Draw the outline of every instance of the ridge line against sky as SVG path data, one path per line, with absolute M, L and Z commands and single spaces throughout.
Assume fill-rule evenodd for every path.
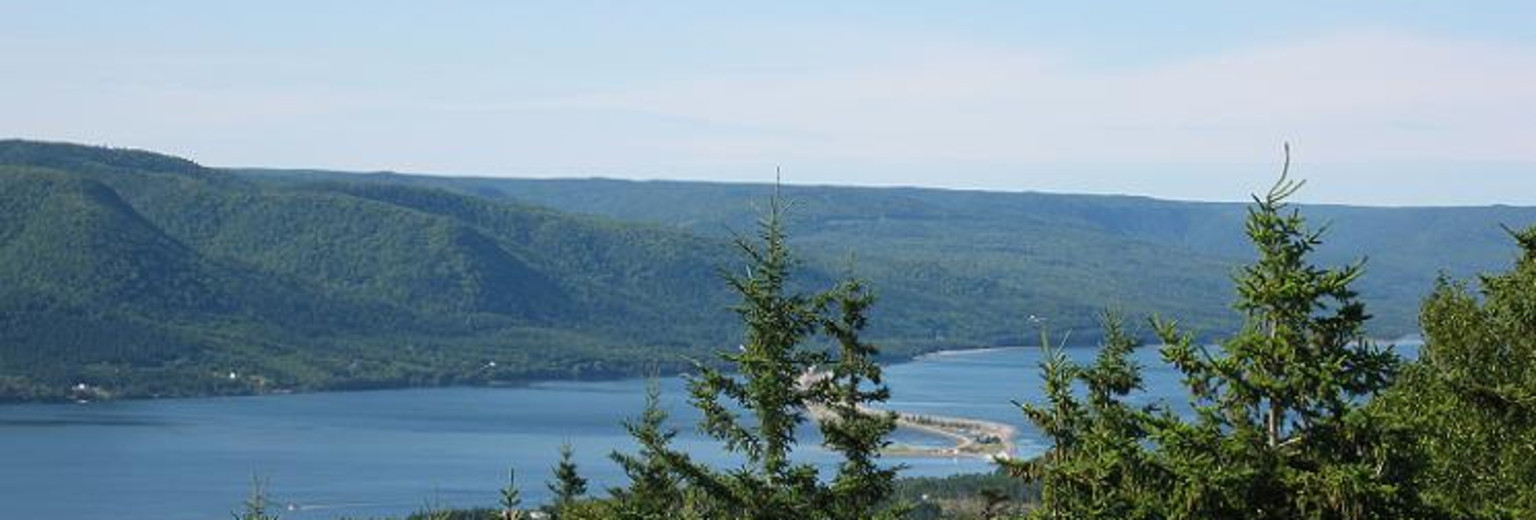
M 470 181 L 491 180 L 540 181 L 587 181 L 641 183 L 718 184 L 761 187 L 770 190 L 775 181 L 771 175 L 760 179 L 697 179 L 662 177 L 583 175 L 554 176 L 524 175 L 515 176 L 470 172 L 406 171 L 389 169 L 359 170 L 292 167 L 272 167 L 245 165 L 201 165 L 205 167 L 257 175 L 268 173 L 311 173 L 365 176 L 378 175 L 437 178 Z M 1228 199 L 1196 199 L 1118 191 L 1065 191 L 1027 188 L 957 187 L 892 183 L 844 183 L 797 180 L 785 171 L 780 181 L 785 187 L 800 188 L 926 190 L 972 192 L 1004 195 L 1011 194 L 1037 194 L 1067 196 L 1112 197 L 1138 198 L 1166 202 L 1182 203 L 1247 205 L 1262 191 L 1273 185 L 1279 174 L 1273 171 L 1265 183 L 1249 188 L 1249 192 L 1240 198 Z M 1299 205 L 1343 206 L 1365 208 L 1477 208 L 1501 206 L 1527 208 L 1536 208 L 1536 204 L 1504 203 L 1497 202 L 1458 204 L 1436 204 L 1364 203 L 1332 202 L 1324 200 L 1307 200 L 1303 197 L 1296 197 Z M 1310 190 L 1312 179 L 1291 177 L 1307 183 L 1302 192 Z
M 1281 141 L 1292 141 L 1306 201 L 1374 205 L 1536 205 L 1536 28 L 1536 7 L 1516 2 L 1449 3 L 1368 1 L 1237 8 L 1217 2 L 1173 2 L 1104 8 L 978 1 L 925 5 L 882 2 L 745 4 L 666 2 L 641 6 L 601 2 L 519 3 L 270 2 L 243 6 L 153 0 L 129 5 L 83 2 L 0 2 L 0 72 L 0 135 L 150 149 L 214 164 L 520 176 L 762 181 L 777 164 L 802 183 L 1131 194 L 1182 200 L 1239 201 L 1274 178 Z

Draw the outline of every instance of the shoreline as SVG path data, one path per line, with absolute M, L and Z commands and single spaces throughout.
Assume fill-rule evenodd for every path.
M 978 419 L 903 413 L 897 411 L 897 426 L 949 438 L 955 443 L 949 447 L 930 447 L 899 444 L 893 444 L 886 449 L 886 454 L 894 456 L 940 457 L 974 457 L 988 459 L 1011 459 L 1016 453 L 1015 439 L 1017 435 L 1017 429 L 1011 425 Z
M 1016 451 L 1015 441 L 1018 431 L 1013 425 L 973 418 L 912 413 L 859 406 L 858 411 L 867 414 L 891 413 L 895 415 L 897 428 L 912 430 L 950 439 L 953 444 L 946 447 L 935 447 L 893 443 L 882 450 L 883 455 L 898 457 L 970 457 L 987 459 L 1012 458 Z M 818 423 L 837 420 L 830 410 L 817 406 L 808 408 L 808 414 Z M 814 371 L 800 375 L 797 384 L 805 388 L 828 375 L 824 372 Z
M 16 405 L 44 405 L 67 404 L 86 405 L 100 403 L 196 399 L 259 397 L 327 393 L 369 392 L 425 389 L 525 387 L 545 383 L 574 382 L 603 382 L 647 379 L 651 376 L 631 375 L 605 376 L 573 378 L 539 378 L 496 380 L 473 384 L 417 385 L 361 385 L 349 387 L 344 385 L 328 388 L 277 388 L 259 392 L 238 392 L 176 395 L 112 397 L 83 402 L 70 398 L 21 400 L 17 399 L 0 399 L 0 408 Z M 943 348 L 915 355 L 884 359 L 879 364 L 886 367 L 920 361 L 981 354 L 992 352 L 1039 347 L 1038 346 L 988 346 Z M 1392 339 L 1369 338 L 1376 345 L 1422 346 L 1423 338 L 1413 335 Z M 663 372 L 655 375 L 659 377 L 681 377 L 688 372 Z M 1065 348 L 1093 348 L 1093 345 L 1070 345 Z
M 125 396 L 112 395 L 108 389 L 108 397 L 82 400 L 65 395 L 56 398 L 34 399 L 10 399 L 0 398 L 0 408 L 15 405 L 52 405 L 65 404 L 84 405 L 119 402 L 260 397 L 330 393 L 342 393 L 434 389 L 471 388 L 516 388 L 548 383 L 583 382 L 606 382 L 650 379 L 654 376 L 635 374 L 611 374 L 602 376 L 573 378 L 563 377 L 492 380 L 477 383 L 465 384 L 387 385 L 361 384 L 314 388 L 273 388 L 262 391 L 236 392 L 215 392 L 199 394 L 147 395 Z M 915 355 L 884 359 L 879 364 L 884 367 L 919 361 L 934 355 L 945 356 L 968 352 L 981 352 L 1025 347 L 958 347 L 930 351 Z M 690 373 L 685 371 L 656 373 L 654 377 L 681 377 Z
M 1032 348 L 1036 348 L 1029 346 L 988 346 L 990 347 L 958 348 L 943 349 L 912 356 L 909 358 L 890 363 L 891 364 L 899 364 L 930 359 L 937 359 L 941 358 L 963 356 L 996 352 Z

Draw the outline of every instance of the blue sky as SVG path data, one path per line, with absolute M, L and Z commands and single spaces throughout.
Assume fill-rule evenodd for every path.
M 1241 200 L 1274 177 L 1282 141 L 1294 143 L 1298 175 L 1309 178 L 1306 200 L 1369 204 L 1536 204 L 1536 9 L 1531 2 L 917 2 L 402 2 L 0 1 L 0 135 L 146 148 L 184 155 L 209 165 L 337 168 L 511 176 L 583 176 L 763 181 L 781 164 L 788 182 L 1140 194 L 1180 199 Z

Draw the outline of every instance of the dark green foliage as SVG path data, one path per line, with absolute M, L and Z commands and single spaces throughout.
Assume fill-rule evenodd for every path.
M 776 197 L 760 225 L 760 245 L 745 238 L 737 238 L 737 247 L 748 262 L 745 274 L 726 274 L 727 283 L 742 297 L 734 309 L 745 326 L 745 336 L 739 351 L 718 354 L 736 375 L 701 364 L 697 376 L 690 376 L 689 385 L 693 405 L 703 413 L 700 429 L 723 442 L 727 450 L 745 455 L 746 463 L 743 468 L 723 473 L 697 464 L 678 468 L 692 484 L 709 494 L 736 518 L 758 520 L 805 518 L 814 513 L 820 499 L 815 467 L 791 462 L 790 455 L 795 443 L 795 428 L 805 421 L 807 410 L 815 396 L 797 380 L 826 358 L 800 345 L 816 332 L 820 323 L 815 298 L 790 291 L 789 280 L 793 266 L 784 234 L 782 201 Z M 729 402 L 750 414 L 752 420 L 744 420 Z
M 1055 211 L 1037 200 L 1003 200 L 976 193 L 940 191 L 784 186 L 785 196 L 796 200 L 794 245 L 805 262 L 804 281 L 827 282 L 851 252 L 857 254 L 861 276 L 880 289 L 884 305 L 874 311 L 869 336 L 878 339 L 885 354 L 906 355 L 937 347 L 964 345 L 1017 345 L 1026 340 L 1008 326 L 1018 309 L 1063 317 L 1063 324 L 1091 326 L 1091 315 L 1107 301 L 1117 301 L 1138 312 L 1151 312 L 1149 305 L 1171 295 L 1172 304 L 1194 317 L 1201 307 L 1182 302 L 1220 302 L 1222 286 L 1220 276 L 1190 276 L 1184 266 L 1206 266 L 1214 273 L 1230 263 L 1207 254 L 1117 235 L 1078 220 L 1059 222 L 1033 213 Z M 291 182 L 338 181 L 437 186 L 467 193 L 628 220 L 657 223 L 707 237 L 726 238 L 725 231 L 753 225 L 741 209 L 770 194 L 771 186 L 659 182 L 641 183 L 602 180 L 560 181 L 431 178 L 394 175 L 340 175 L 311 172 L 292 174 L 250 171 L 246 178 Z M 1223 324 L 1214 320 L 1201 323 L 1214 330 Z
M 1124 330 L 1122 318 L 1112 312 L 1103 314 L 1104 342 L 1093 366 L 1080 366 L 1070 361 L 1060 349 L 1051 347 L 1049 337 L 1042 325 L 1041 344 L 1047 355 L 1041 365 L 1048 405 L 1018 404 L 1030 421 L 1054 441 L 1051 449 L 1041 456 L 1031 460 L 999 460 L 1000 464 L 1012 475 L 1039 486 L 1041 499 L 1032 517 L 1055 519 L 1116 519 L 1157 518 L 1167 476 L 1145 448 L 1153 422 L 1167 419 L 1150 409 L 1136 409 L 1123 404 L 1127 395 L 1142 388 L 1140 369 L 1129 357 L 1140 343 Z M 1078 384 L 1086 391 L 1086 400 L 1075 393 Z
M 1023 406 L 1026 413 L 1057 445 L 1039 460 L 1007 464 L 1013 472 L 1042 485 L 1042 501 L 1034 516 L 1048 518 L 1153 518 L 1338 519 L 1434 517 L 1420 499 L 1416 478 L 1422 460 L 1412 448 L 1412 431 L 1365 404 L 1390 385 L 1400 363 L 1393 351 L 1376 347 L 1365 338 L 1363 326 L 1368 317 L 1351 285 L 1362 273 L 1359 263 L 1336 269 L 1317 268 L 1310 261 L 1322 234 L 1308 230 L 1301 215 L 1284 202 L 1302 185 L 1282 175 L 1279 183 L 1249 209 L 1246 232 L 1257 251 L 1257 260 L 1237 273 L 1237 309 L 1243 313 L 1244 327 L 1214 350 L 1168 321 L 1153 319 L 1153 328 L 1164 343 L 1163 358 L 1182 372 L 1196 412 L 1192 421 L 1149 409 L 1135 410 L 1123 404 L 1126 394 L 1140 385 L 1139 368 L 1126 360 L 1136 342 L 1123 334 L 1117 320 L 1106 320 L 1106 344 L 1093 368 L 1077 367 L 1058 354 L 1043 364 L 1049 406 Z M 1086 402 L 1075 391 L 1080 382 L 1086 391 Z
M 587 493 L 587 480 L 579 475 L 577 466 L 572 459 L 573 451 L 567 442 L 560 447 L 560 459 L 553 471 L 553 481 L 546 483 L 553 496 L 553 502 L 548 509 L 555 518 L 560 518 L 564 510 Z
M 140 171 L 151 171 L 171 173 L 187 176 L 208 175 L 208 171 L 192 161 L 180 158 L 139 150 L 84 146 L 66 143 L 6 140 L 0 140 L 0 164 L 25 164 L 47 169 L 109 173 Z
M 1131 197 L 902 188 L 784 186 L 783 194 L 797 201 L 794 244 L 810 265 L 835 265 L 851 251 L 858 253 L 861 275 L 881 290 L 883 302 L 870 332 L 889 354 L 925 337 L 955 344 L 1024 344 L 1032 340 L 1014 327 L 1019 310 L 1054 318 L 1058 330 L 1080 331 L 1071 338 L 1080 345 L 1094 344 L 1094 313 L 1109 305 L 1133 315 L 1172 314 L 1207 339 L 1235 331 L 1241 322 L 1221 307 L 1230 300 L 1228 272 L 1253 258 L 1252 248 L 1235 232 L 1246 217 L 1243 204 L 1180 202 Z M 1415 333 L 1418 302 L 1433 286 L 1438 269 L 1460 276 L 1499 268 L 1509 246 L 1495 224 L 1536 221 L 1536 208 L 1507 207 L 1386 208 L 1308 205 L 1305 212 L 1318 222 L 1331 222 L 1330 241 L 1314 253 L 1325 266 L 1371 257 L 1371 274 L 1357 284 L 1373 311 L 1372 332 L 1386 338 Z M 772 185 L 593 179 L 505 179 L 267 170 L 246 172 L 250 178 L 303 182 L 334 180 L 442 187 L 465 193 L 542 205 L 560 210 L 668 225 L 708 237 L 752 224 L 740 209 L 772 192 Z
M 686 368 L 685 357 L 702 355 L 732 337 L 723 307 L 732 296 L 709 277 L 731 250 L 719 232 L 765 191 L 761 186 L 595 181 L 530 181 L 225 171 L 154 153 L 23 141 L 0 141 L 0 400 L 67 399 L 76 382 L 94 386 L 93 397 L 247 393 L 280 390 L 342 389 L 640 375 L 658 363 L 668 374 Z M 1224 331 L 1232 321 L 1211 310 L 1222 297 L 1221 272 L 1244 255 L 1219 229 L 1243 215 L 1237 207 L 1120 198 L 911 190 L 785 187 L 802 202 L 795 245 L 807 251 L 800 279 L 807 284 L 829 284 L 846 253 L 857 250 L 862 274 L 881 288 L 887 304 L 873 311 L 869 336 L 896 358 L 938 347 L 1021 343 L 1009 325 L 1019 309 L 1063 318 L 1060 325 L 1084 331 L 1092 311 L 1111 301 L 1131 312 L 1174 311 L 1201 332 Z M 1407 307 L 1430 282 L 1407 275 L 1445 267 L 1458 274 L 1491 267 L 1502 241 L 1475 231 L 1495 221 L 1530 221 L 1533 212 L 1518 208 L 1391 210 L 1319 207 L 1358 248 L 1319 250 L 1332 257 L 1358 250 L 1378 253 L 1367 294 L 1388 321 L 1410 323 Z M 652 223 L 628 224 L 509 203 L 513 199 Z M 1407 332 L 1409 327 L 1388 326 L 1378 332 Z
M 881 384 L 881 368 L 873 362 L 878 350 L 859 336 L 867 323 L 866 311 L 874 301 L 861 282 L 849 280 L 826 292 L 810 295 L 794 290 L 790 279 L 795 267 L 784 230 L 784 203 L 775 195 L 754 239 L 738 238 L 735 244 L 748 262 L 744 274 L 725 273 L 726 280 L 742 299 L 734 308 L 746 329 L 739 351 L 718 354 L 734 374 L 700 364 L 699 373 L 688 380 L 692 404 L 702 412 L 701 430 L 724 443 L 726 450 L 744 455 L 744 465 L 729 472 L 707 467 L 672 453 L 666 460 L 698 500 L 683 500 L 704 517 L 760 520 L 825 518 L 830 519 L 895 518 L 905 509 L 888 503 L 897 469 L 879 467 L 877 459 L 895 425 L 894 415 L 864 409 L 867 405 L 883 402 L 890 392 Z M 830 484 L 822 483 L 814 466 L 792 461 L 796 429 L 814 409 L 826 411 L 821 423 L 828 447 L 844 457 Z M 837 342 L 836 354 L 812 349 L 807 343 L 820 334 Z M 823 362 L 831 365 L 824 375 L 815 372 Z
M 1039 504 L 1039 490 L 1037 484 L 1029 484 L 1001 472 L 986 474 L 968 474 L 943 477 L 919 477 L 898 479 L 894 484 L 896 501 L 914 506 L 906 516 L 907 520 L 974 519 L 1005 518 L 1019 513 L 1031 504 Z
M 1413 427 L 1418 447 L 1427 457 L 1429 466 L 1423 474 L 1420 487 L 1427 501 L 1461 518 L 1530 518 L 1536 515 L 1536 227 L 1511 233 L 1524 252 L 1511 271 L 1481 276 L 1481 299 L 1464 284 L 1443 279 L 1424 303 L 1421 317 L 1426 339 L 1418 361 L 1408 369 L 1379 407 Z
M 609 457 L 621 466 L 629 480 L 628 487 L 612 488 L 610 492 L 614 508 L 613 516 L 630 520 L 659 520 L 673 517 L 685 505 L 681 478 L 672 469 L 676 461 L 684 457 L 671 449 L 670 444 L 677 431 L 666 427 L 667 414 L 660 406 L 659 391 L 654 379 L 648 384 L 645 408 L 638 420 L 626 421 L 625 428 L 638 446 L 638 453 L 633 455 L 616 452 Z
M 1164 358 L 1181 370 L 1197 404 L 1198 419 L 1192 424 L 1172 422 L 1157 435 L 1162 461 L 1173 475 L 1169 517 L 1318 518 L 1408 517 L 1417 513 L 1412 489 L 1403 485 L 1407 463 L 1397 457 L 1390 428 L 1357 404 L 1386 387 L 1393 375 L 1398 358 L 1391 351 L 1375 348 L 1364 337 L 1362 328 L 1367 316 L 1350 285 L 1361 273 L 1360 263 L 1337 269 L 1316 268 L 1307 259 L 1320 241 L 1320 233 L 1308 231 L 1300 214 L 1283 203 L 1301 184 L 1283 179 L 1251 208 L 1246 233 L 1259 251 L 1259 261 L 1245 268 L 1237 280 L 1239 297 L 1236 307 L 1247 317 L 1241 333 L 1222 344 L 1221 353 L 1212 353 L 1166 321 L 1157 323 L 1157 331 L 1165 343 Z
M 1195 422 L 1165 421 L 1153 435 L 1160 465 L 1170 473 L 1166 516 L 1172 518 L 1409 518 L 1423 514 L 1410 480 L 1414 462 L 1405 453 L 1406 439 L 1389 423 L 1360 405 L 1390 384 L 1399 359 L 1390 350 L 1377 348 L 1364 338 L 1363 325 L 1367 316 L 1350 285 L 1361 273 L 1360 263 L 1333 270 L 1312 266 L 1309 256 L 1320 242 L 1320 233 L 1308 231 L 1299 212 L 1286 207 L 1285 201 L 1300 185 L 1282 177 L 1275 187 L 1250 208 L 1246 234 L 1258 250 L 1259 259 L 1239 273 L 1237 307 L 1247 318 L 1241 331 L 1214 351 L 1199 345 L 1170 322 L 1156 321 L 1157 333 L 1165 343 L 1163 357 L 1181 371 L 1197 405 Z
M 723 243 L 650 227 L 568 215 L 429 189 L 355 185 L 285 187 L 250 182 L 181 160 L 139 152 L 6 141 L 0 147 L 0 400 L 70 398 L 77 382 L 91 386 L 90 398 L 475 383 L 546 378 L 627 376 L 658 364 L 669 372 L 684 367 L 684 355 L 705 352 L 730 336 L 723 308 L 729 296 L 710 276 L 728 250 Z M 699 320 L 663 319 L 675 315 L 701 316 Z
M 875 300 L 860 280 L 849 280 L 827 294 L 835 308 L 835 316 L 822 322 L 825 333 L 837 341 L 838 350 L 824 378 L 818 379 L 812 388 L 820 405 L 830 412 L 830 416 L 819 422 L 826 446 L 844 456 L 838 471 L 831 484 L 830 503 L 825 505 L 823 513 L 830 518 L 853 519 L 901 516 L 903 508 L 887 508 L 886 500 L 892 493 L 892 484 L 901 467 L 894 466 L 880 467 L 880 451 L 889 445 L 888 437 L 897 427 L 896 413 L 867 408 L 890 399 L 890 390 L 882 383 L 882 370 L 875 360 L 879 350 L 859 337 L 867 325 L 867 311 Z

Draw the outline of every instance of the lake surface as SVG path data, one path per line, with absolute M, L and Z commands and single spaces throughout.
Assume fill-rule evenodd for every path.
M 273 502 L 284 505 L 283 519 L 300 520 L 403 515 L 427 505 L 491 506 L 510 466 L 516 468 L 525 504 L 540 503 L 549 495 L 543 484 L 563 442 L 569 442 L 593 492 L 624 483 L 623 474 L 606 456 L 613 450 L 634 450 L 620 422 L 638 413 L 643 403 L 644 380 L 598 382 L 553 382 L 513 388 L 449 388 L 55 405 L 0 405 L 0 518 L 53 518 L 86 520 L 132 518 L 175 520 L 226 519 L 248 492 L 254 474 L 265 480 Z M 1024 420 L 1012 401 L 1040 401 L 1037 348 L 1015 348 L 943 353 L 886 368 L 894 396 L 888 407 L 904 411 L 978 418 L 1014 424 L 1019 428 L 1018 455 L 1030 456 L 1048 445 Z M 734 462 L 693 430 L 698 416 L 687 404 L 683 383 L 676 378 L 660 381 L 664 403 L 679 431 L 678 446 L 718 466 Z M 1159 362 L 1155 348 L 1143 348 L 1136 355 L 1145 368 L 1146 392 L 1134 397 L 1139 403 L 1163 399 L 1183 407 L 1177 373 Z M 978 459 L 892 458 L 909 466 L 903 475 L 940 475 L 991 470 L 991 464 Z M 835 456 L 821 449 L 813 426 L 803 430 L 797 459 L 830 468 Z M 924 444 L 944 441 L 899 431 L 897 441 Z M 1069 357 L 1088 363 L 1096 350 L 1068 349 Z

